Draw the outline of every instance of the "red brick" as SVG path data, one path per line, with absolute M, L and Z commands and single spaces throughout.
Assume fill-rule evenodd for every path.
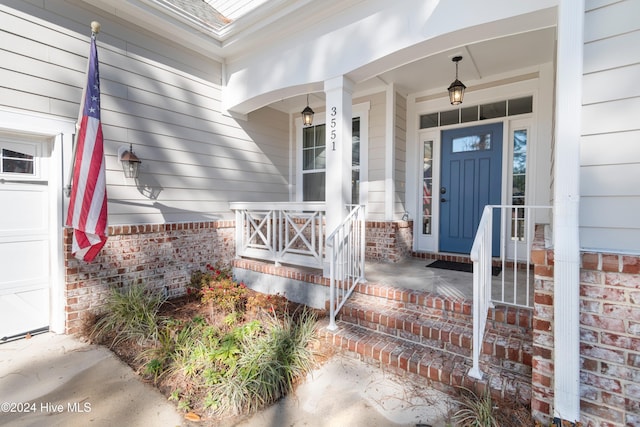
M 623 273 L 634 274 L 640 274 L 640 257 L 636 256 L 622 256 L 622 260 L 623 264 L 622 271 Z
M 546 277 L 550 277 L 552 278 L 554 274 L 554 268 L 550 266 L 536 265 L 535 264 L 534 270 L 534 274 L 537 276 Z
M 620 268 L 619 255 L 602 254 L 602 271 L 609 272 L 619 272 Z
M 589 270 L 598 270 L 599 260 L 599 254 L 595 253 L 586 253 L 582 254 L 582 268 Z

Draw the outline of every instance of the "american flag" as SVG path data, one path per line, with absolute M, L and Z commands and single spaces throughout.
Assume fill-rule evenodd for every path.
M 105 244 L 107 239 L 107 200 L 102 128 L 100 118 L 100 88 L 97 49 L 95 35 L 92 33 L 86 86 L 84 90 L 79 119 L 79 128 L 76 140 L 75 157 L 71 190 L 66 225 L 73 228 L 72 254 L 77 258 L 89 262 L 93 260 Z

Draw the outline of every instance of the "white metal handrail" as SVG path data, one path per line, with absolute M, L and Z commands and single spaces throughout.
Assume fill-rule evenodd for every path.
M 543 222 L 549 219 L 543 217 L 533 218 L 532 212 L 543 210 L 550 212 L 551 206 L 541 206 L 503 205 L 497 206 L 487 205 L 484 209 L 469 257 L 473 263 L 473 326 L 472 357 L 473 365 L 469 372 L 470 376 L 481 379 L 483 374 L 480 369 L 479 361 L 489 308 L 495 303 L 507 304 L 523 307 L 532 307 L 531 290 L 532 280 L 530 251 L 535 221 Z M 493 280 L 492 276 L 494 260 L 493 254 L 493 234 L 494 210 L 500 213 L 500 233 L 499 264 L 502 272 L 499 279 Z M 494 293 L 493 285 L 497 281 L 501 286 Z M 512 277 L 509 284 L 506 279 Z
M 364 274 L 365 262 L 365 232 L 364 205 L 353 205 L 351 211 L 345 220 L 327 237 L 327 246 L 330 250 L 330 288 L 329 292 L 330 318 L 329 330 L 337 330 L 336 316 L 359 282 L 365 282 Z
M 325 213 L 326 209 L 324 203 L 289 203 L 285 202 L 267 203 L 247 203 L 235 202 L 230 204 L 230 208 L 236 212 L 236 256 L 272 261 L 278 264 L 284 263 L 309 267 L 322 268 L 324 261 L 325 244 L 324 239 Z

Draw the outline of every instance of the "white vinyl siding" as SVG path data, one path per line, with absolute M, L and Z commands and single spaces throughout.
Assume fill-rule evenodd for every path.
M 103 27 L 97 38 L 101 83 L 101 107 L 107 171 L 110 225 L 197 221 L 232 217 L 228 201 L 288 200 L 288 115 L 268 108 L 249 114 L 247 121 L 236 120 L 221 109 L 221 64 L 172 42 L 137 31 L 116 19 L 110 20 L 100 13 L 61 2 L 48 2 L 46 11 L 26 2 L 17 2 L 14 9 L 0 5 L 0 63 L 0 108 L 18 109 L 75 120 L 78 114 L 89 50 L 90 22 L 98 17 Z M 140 179 L 136 182 L 124 178 L 117 154 L 119 148 L 130 144 L 142 161 Z
M 580 243 L 582 248 L 636 253 L 640 253 L 640 224 L 635 213 L 640 209 L 640 187 L 636 184 L 640 178 L 640 121 L 640 87 L 632 83 L 640 80 L 640 50 L 627 48 L 640 44 L 640 24 L 637 19 L 640 13 L 640 3 L 632 1 L 587 3 L 587 12 L 585 16 L 585 34 L 581 157 Z
M 397 93 L 395 98 L 396 102 L 395 111 L 396 114 L 394 119 L 395 127 L 395 138 L 394 149 L 395 155 L 394 170 L 395 192 L 393 200 L 393 220 L 402 218 L 406 210 L 405 203 L 406 156 L 406 147 L 407 131 L 406 127 L 407 119 L 407 101 L 405 97 Z
M 385 93 L 381 92 L 368 98 L 370 102 L 369 155 L 369 184 L 367 214 L 368 220 L 385 220 L 385 125 L 386 121 L 385 116 L 386 109 L 385 98 Z

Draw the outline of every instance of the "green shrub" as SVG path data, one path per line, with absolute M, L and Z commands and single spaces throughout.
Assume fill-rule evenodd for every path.
M 160 293 L 147 291 L 141 283 L 120 289 L 112 289 L 100 314 L 97 319 L 91 331 L 91 338 L 102 341 L 112 337 L 110 348 L 123 341 L 132 340 L 142 344 L 146 341 L 157 341 L 158 339 L 160 325 L 162 320 L 158 310 L 166 298 Z
M 229 368 L 222 379 L 212 387 L 211 394 L 216 399 L 211 405 L 217 415 L 234 415 L 253 412 L 264 406 L 272 403 L 292 389 L 295 380 L 301 377 L 313 368 L 315 360 L 310 344 L 315 337 L 315 329 L 316 319 L 313 313 L 305 309 L 299 316 L 286 315 L 282 322 L 273 316 L 265 327 L 265 332 L 255 337 L 243 339 L 237 363 Z

